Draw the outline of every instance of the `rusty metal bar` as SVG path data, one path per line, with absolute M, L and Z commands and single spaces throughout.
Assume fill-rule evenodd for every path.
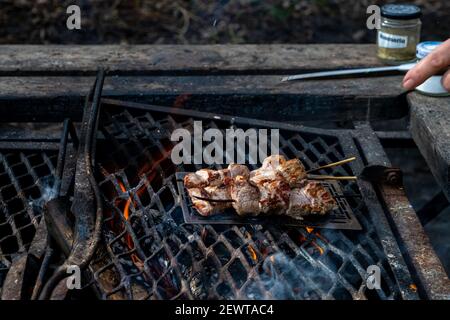
M 386 184 L 379 184 L 378 187 L 387 209 L 388 218 L 393 222 L 392 226 L 398 234 L 399 238 L 405 249 L 405 255 L 410 259 L 410 267 L 414 270 L 413 275 L 417 275 L 417 287 L 422 286 L 426 294 L 429 299 L 450 299 L 450 281 L 425 232 L 415 211 L 412 207 L 402 187 L 394 186 Z M 355 134 L 361 145 L 370 145 L 370 152 L 366 152 L 365 156 L 369 164 L 389 166 L 390 162 L 385 153 L 376 135 L 368 123 L 357 123 Z

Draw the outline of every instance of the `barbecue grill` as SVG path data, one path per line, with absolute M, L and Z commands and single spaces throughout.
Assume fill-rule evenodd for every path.
M 170 139 L 171 133 L 179 127 L 192 131 L 194 121 L 203 121 L 203 128 L 280 129 L 280 153 L 289 158 L 299 158 L 310 169 L 354 155 L 358 160 L 339 167 L 323 169 L 322 173 L 329 175 L 359 175 L 365 166 L 373 164 L 390 166 L 375 134 L 367 123 L 358 123 L 353 129 L 324 129 L 202 112 L 175 107 L 160 106 L 101 98 L 103 77 L 101 72 L 87 99 L 81 124 L 62 118 L 61 123 L 52 130 L 26 129 L 17 125 L 2 133 L 0 144 L 0 291 L 3 298 L 78 298 L 93 296 L 102 299 L 412 299 L 441 297 L 448 288 L 430 275 L 427 269 L 440 267 L 432 247 L 424 243 L 429 253 L 419 265 L 408 249 L 409 242 L 398 235 L 402 227 L 391 213 L 410 206 L 400 186 L 387 179 L 370 182 L 361 180 L 339 182 L 345 198 L 361 230 L 282 226 L 275 224 L 210 224 L 186 223 L 183 216 L 183 197 L 177 185 L 177 173 L 199 170 L 201 165 L 174 165 L 169 157 L 174 144 Z M 64 283 L 68 261 L 84 261 L 81 290 L 68 290 Z M 370 289 L 368 269 L 371 265 L 380 269 L 380 289 Z M 248 158 L 247 149 L 238 151 Z M 222 169 L 220 164 L 212 169 Z

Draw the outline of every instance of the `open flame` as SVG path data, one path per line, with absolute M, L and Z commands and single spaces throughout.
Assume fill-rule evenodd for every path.
M 323 236 L 322 237 L 318 231 L 314 232 L 314 228 L 310 227 L 305 227 L 305 229 L 310 236 L 306 237 L 302 234 L 299 235 L 299 239 L 300 243 L 306 242 L 311 245 L 314 249 L 318 251 L 320 255 L 324 255 L 325 249 L 320 246 L 316 241 L 314 238 L 317 238 L 325 242 L 327 242 L 325 238 Z
M 140 167 L 136 177 L 140 177 L 140 181 L 136 186 L 128 191 L 122 178 L 116 177 L 121 192 L 127 195 L 127 199 L 123 208 L 123 216 L 126 221 L 129 221 L 131 217 L 131 206 L 136 209 L 137 205 L 133 197 L 142 195 L 147 189 L 147 188 L 157 176 L 159 172 L 157 168 L 170 154 L 173 145 L 164 146 L 163 152 L 150 161 L 148 161 Z M 126 233 L 124 239 L 125 243 L 130 250 L 134 250 L 135 246 L 134 242 L 130 234 Z M 143 263 L 142 261 L 136 253 L 132 253 L 131 258 L 135 265 L 142 269 Z M 105 177 L 109 176 L 111 173 L 102 167 L 102 172 Z M 125 225 L 125 221 L 121 223 L 122 229 Z M 114 222 L 111 219 L 111 225 L 113 229 Z
M 311 234 L 314 230 L 315 229 L 311 227 L 307 227 L 305 228 L 307 232 Z
M 258 261 L 258 257 L 254 248 L 250 245 L 248 245 L 248 252 L 249 252 L 252 259 L 253 260 L 256 262 Z
M 128 220 L 129 218 L 129 208 L 132 200 L 130 196 L 126 203 L 123 211 L 125 219 Z M 124 185 L 121 181 L 118 181 L 122 192 L 126 193 L 127 191 Z
M 318 251 L 320 255 L 323 255 L 324 253 L 324 249 L 313 240 L 311 243 Z
M 135 208 L 136 206 L 131 194 L 129 194 L 125 187 L 124 183 L 118 179 L 118 183 L 122 192 L 124 193 L 128 193 L 128 198 L 125 204 L 123 212 L 123 215 L 126 220 L 129 220 L 130 216 L 130 207 L 132 203 Z M 125 241 L 129 249 L 132 250 L 136 247 L 135 246 L 131 236 L 127 233 L 125 236 Z M 142 264 L 141 260 L 137 255 L 133 253 L 131 256 L 132 260 L 135 264 Z M 138 196 L 142 194 L 146 189 L 144 184 L 143 186 L 138 189 L 136 193 Z

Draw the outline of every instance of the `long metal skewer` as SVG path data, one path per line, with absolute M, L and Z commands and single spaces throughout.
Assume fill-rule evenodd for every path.
M 308 174 L 307 179 L 312 180 L 356 180 L 359 178 L 356 176 L 339 176 L 321 175 L 309 175 Z
M 234 202 L 237 200 L 231 199 L 216 199 L 203 197 L 195 196 L 191 196 L 194 198 L 201 200 L 212 202 Z

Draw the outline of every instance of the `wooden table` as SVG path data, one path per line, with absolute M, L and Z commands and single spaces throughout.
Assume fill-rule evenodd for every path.
M 93 81 L 93 76 L 99 66 L 107 67 L 110 74 L 105 83 L 104 96 L 173 106 L 179 96 L 183 96 L 183 107 L 251 117 L 263 117 L 273 120 L 301 122 L 315 120 L 327 121 L 392 119 L 409 115 L 411 134 L 444 192 L 450 199 L 450 98 L 433 98 L 414 93 L 406 94 L 401 85 L 401 76 L 280 83 L 281 75 L 327 69 L 378 66 L 374 45 L 267 45 L 161 46 L 0 46 L 0 111 L 4 121 L 11 117 L 10 108 L 16 108 L 14 114 L 37 118 L 45 112 L 45 119 L 63 115 L 79 116 L 82 101 Z

